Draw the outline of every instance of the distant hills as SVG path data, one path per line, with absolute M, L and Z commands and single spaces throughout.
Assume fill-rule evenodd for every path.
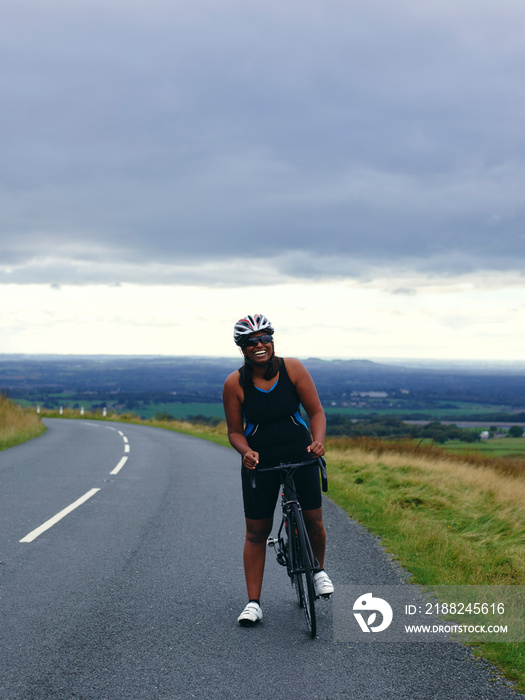
M 78 356 L 0 355 L 0 389 L 7 390 L 12 398 L 55 406 L 59 404 L 72 405 L 80 402 L 129 409 L 150 404 L 189 403 L 220 404 L 225 376 L 240 366 L 242 358 L 138 356 Z M 443 368 L 413 367 L 366 360 L 326 360 L 312 358 L 303 361 L 314 379 L 324 406 L 330 410 L 365 414 L 374 411 L 410 415 L 440 411 L 458 411 L 468 414 L 481 411 L 525 411 L 525 368 L 468 366 Z

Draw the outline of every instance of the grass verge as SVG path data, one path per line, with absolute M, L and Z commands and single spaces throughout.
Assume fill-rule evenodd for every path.
M 525 438 L 506 438 L 495 438 L 488 440 L 484 440 L 478 443 L 468 443 L 452 440 L 445 443 L 443 447 L 448 451 L 451 451 L 461 455 L 478 453 L 494 458 L 498 458 L 521 459 L 525 461 Z
M 436 447 L 407 441 L 389 442 L 367 438 L 328 438 L 326 442 L 330 498 L 381 540 L 384 547 L 412 577 L 411 582 L 423 585 L 525 585 L 525 460 L 501 458 L 496 459 L 477 453 L 457 455 Z M 485 643 L 475 646 L 475 652 L 500 667 L 507 678 L 514 680 L 521 691 L 525 691 L 525 642 L 519 643 Z M 214 427 L 179 421 L 165 422 L 120 415 L 107 418 L 173 430 L 228 445 L 224 422 Z M 94 414 L 85 417 L 98 419 L 103 416 Z
M 144 419 L 132 413 L 126 414 L 118 414 L 114 413 L 104 416 L 102 411 L 85 412 L 82 416 L 78 409 L 74 409 L 64 408 L 61 414 L 58 410 L 43 409 L 42 414 L 43 417 L 88 420 L 114 421 L 156 427 L 186 434 L 196 437 L 209 440 L 224 446 L 231 447 L 226 432 L 225 423 L 220 423 L 215 426 L 211 426 L 204 424 L 191 423 L 184 420 L 165 420 L 159 421 L 154 418 Z
M 35 412 L 22 408 L 8 399 L 7 395 L 1 393 L 0 398 L 0 450 L 4 450 L 31 439 L 40 435 L 47 430 Z
M 380 536 L 383 546 L 412 576 L 412 582 L 425 585 L 525 585 L 525 464 L 512 460 L 512 469 L 508 472 L 505 461 L 473 458 L 471 462 L 437 448 L 419 449 L 412 443 L 383 443 L 379 440 L 334 438 L 327 441 L 331 499 L 374 534 Z M 506 676 L 517 683 L 520 690 L 525 691 L 525 643 L 485 643 L 476 647 L 477 652 L 502 668 Z

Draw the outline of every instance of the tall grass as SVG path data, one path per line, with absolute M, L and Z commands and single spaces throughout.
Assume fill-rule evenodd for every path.
M 372 437 L 330 437 L 326 441 L 330 449 L 356 449 L 380 455 L 386 453 L 408 455 L 444 461 L 449 460 L 453 463 L 461 462 L 475 467 L 488 468 L 505 475 L 525 478 L 525 458 L 513 455 L 495 456 L 472 447 L 462 447 L 456 452 L 423 440 L 419 441 L 407 439 L 391 440 L 387 441 Z M 525 449 L 525 439 L 523 441 Z
M 512 476 L 499 472 L 499 466 L 473 465 L 439 451 L 434 454 L 414 450 L 403 452 L 400 445 L 383 445 L 378 449 L 338 444 L 330 446 L 329 457 L 331 495 L 351 514 L 376 533 L 381 535 L 386 546 L 391 546 L 421 584 L 476 584 L 485 585 L 508 584 L 525 585 L 525 475 L 521 471 Z
M 466 458 L 432 447 L 423 447 L 413 443 L 386 443 L 369 439 L 351 440 L 343 439 L 328 440 L 329 492 L 331 498 L 381 539 L 383 545 L 411 575 L 414 583 L 431 586 L 446 585 L 525 585 L 525 471 L 515 460 L 490 459 L 473 455 Z M 525 643 L 484 643 L 480 648 L 485 657 L 501 666 L 509 678 L 517 681 L 520 688 L 525 691 Z
M 3 393 L 0 396 L 0 450 L 4 450 L 38 436 L 45 432 L 45 427 L 33 409 L 24 409 L 8 399 L 7 394 Z

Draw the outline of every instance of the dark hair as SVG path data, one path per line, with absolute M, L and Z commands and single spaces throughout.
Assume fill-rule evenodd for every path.
M 252 385 L 253 381 L 252 367 L 250 362 L 245 358 L 244 365 L 238 370 L 240 375 L 239 380 L 242 387 L 246 388 Z M 273 378 L 279 371 L 283 360 L 274 354 L 268 364 L 263 378 L 266 380 Z

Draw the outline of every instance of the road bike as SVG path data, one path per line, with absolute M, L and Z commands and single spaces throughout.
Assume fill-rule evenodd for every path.
M 280 471 L 282 488 L 281 495 L 282 519 L 276 538 L 268 538 L 268 546 L 274 548 L 278 563 L 286 567 L 292 586 L 295 588 L 299 605 L 304 609 L 307 627 L 311 637 L 316 638 L 316 624 L 315 601 L 319 596 L 315 595 L 314 578 L 314 572 L 319 569 L 319 565 L 314 556 L 306 528 L 302 510 L 297 497 L 294 480 L 294 474 L 297 469 L 308 465 L 317 464 L 321 470 L 323 492 L 327 490 L 326 463 L 322 457 L 313 460 L 291 463 L 282 463 L 276 466 L 258 469 L 257 472 Z

